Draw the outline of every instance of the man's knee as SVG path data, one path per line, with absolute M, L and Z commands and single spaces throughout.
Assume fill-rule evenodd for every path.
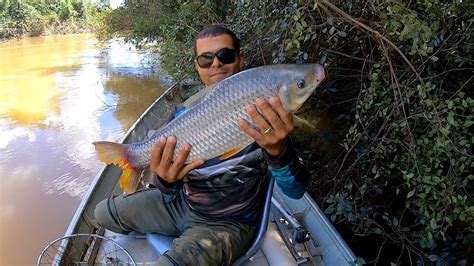
M 216 241 L 212 241 L 206 237 L 198 237 L 194 238 L 187 236 L 181 236 L 173 242 L 173 246 L 171 250 L 167 252 L 167 260 L 174 262 L 178 265 L 228 265 L 232 258 L 227 251 L 228 247 Z
M 119 233 L 123 234 L 127 234 L 129 232 L 124 230 L 120 225 L 113 213 L 110 204 L 111 198 L 108 198 L 98 203 L 94 211 L 94 216 L 98 224 L 109 230 Z
M 107 208 L 107 199 L 104 200 L 98 203 L 94 211 L 94 216 L 98 224 L 102 225 L 102 226 L 106 225 L 108 220 L 107 217 L 109 214 Z
M 186 231 L 178 238 L 173 242 L 173 246 L 168 255 L 180 264 L 185 265 L 229 265 L 243 253 L 247 247 L 253 235 L 254 228 L 249 226 L 231 226 L 223 228 L 196 226 Z

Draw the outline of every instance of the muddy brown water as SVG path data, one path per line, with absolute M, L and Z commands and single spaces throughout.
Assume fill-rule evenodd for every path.
M 51 241 L 63 235 L 74 213 L 95 175 L 103 165 L 95 156 L 92 142 L 98 140 L 120 140 L 139 115 L 161 94 L 170 83 L 152 63 L 156 56 L 149 50 L 137 50 L 133 45 L 114 40 L 99 44 L 92 35 L 63 35 L 20 39 L 0 43 L 0 265 L 33 265 L 42 249 Z

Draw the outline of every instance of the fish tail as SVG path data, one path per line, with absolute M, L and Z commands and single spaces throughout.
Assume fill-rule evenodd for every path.
M 101 161 L 107 164 L 112 164 L 120 166 L 123 170 L 119 180 L 119 184 L 122 189 L 128 194 L 135 192 L 138 186 L 142 169 L 138 169 L 133 166 L 129 160 L 127 155 L 128 145 L 111 142 L 103 141 L 98 142 L 93 142 L 93 146 L 94 145 L 99 158 Z

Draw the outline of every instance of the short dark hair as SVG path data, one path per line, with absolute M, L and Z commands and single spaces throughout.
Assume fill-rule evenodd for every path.
M 197 55 L 196 44 L 198 39 L 218 36 L 226 34 L 230 36 L 232 39 L 233 44 L 234 48 L 238 54 L 240 51 L 240 42 L 239 38 L 235 35 L 236 34 L 227 28 L 221 25 L 210 25 L 212 26 L 207 26 L 205 27 L 195 36 L 194 41 L 194 51 L 195 55 Z

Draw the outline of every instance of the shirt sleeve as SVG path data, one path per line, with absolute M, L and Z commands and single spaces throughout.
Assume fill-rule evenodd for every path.
M 285 148 L 282 154 L 276 157 L 270 155 L 264 150 L 264 156 L 268 163 L 275 181 L 282 190 L 284 194 L 292 198 L 297 199 L 301 198 L 305 193 L 309 178 L 309 173 L 307 169 L 303 164 L 302 159 L 297 155 L 290 138 L 288 138 Z
M 170 202 L 174 200 L 179 193 L 183 186 L 183 181 L 179 180 L 175 182 L 169 183 L 156 174 L 155 186 L 162 192 L 165 202 Z

